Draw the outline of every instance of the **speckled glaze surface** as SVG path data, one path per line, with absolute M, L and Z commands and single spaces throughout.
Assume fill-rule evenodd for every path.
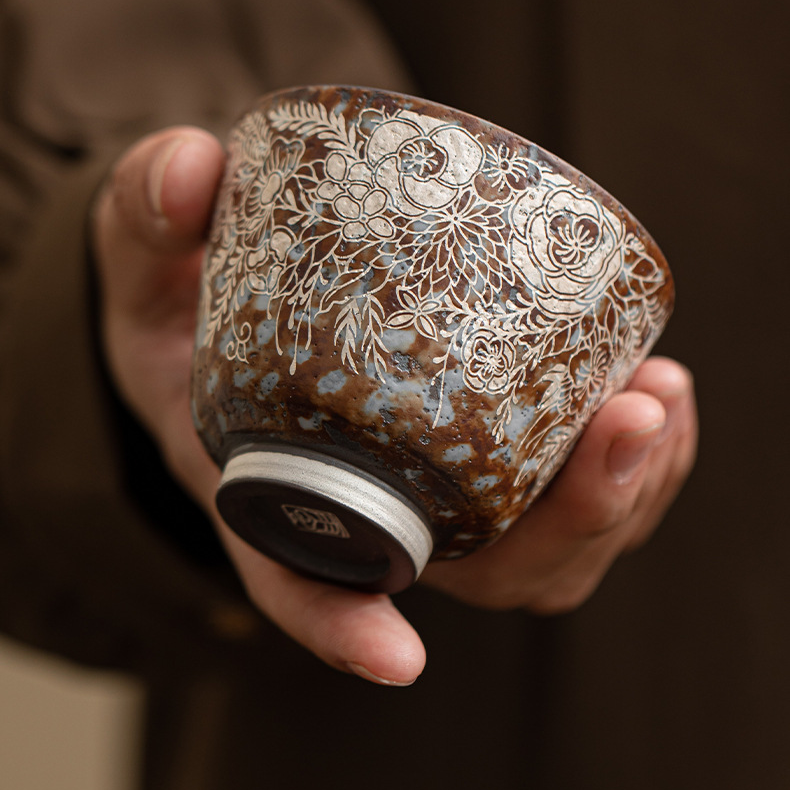
M 594 411 L 626 382 L 653 345 L 670 314 L 674 288 L 664 259 L 651 237 L 622 206 L 577 171 L 532 143 L 477 118 L 415 98 L 356 88 L 308 87 L 267 95 L 238 124 L 229 143 L 229 163 L 206 256 L 193 379 L 193 415 L 202 440 L 221 467 L 233 451 L 249 442 L 311 448 L 359 467 L 407 496 L 424 515 L 434 535 L 433 558 L 457 557 L 495 539 L 526 509 L 559 468 Z

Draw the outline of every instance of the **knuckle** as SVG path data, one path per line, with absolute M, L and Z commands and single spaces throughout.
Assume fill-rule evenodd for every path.
M 134 171 L 131 156 L 127 152 L 115 165 L 108 174 L 104 186 L 103 192 L 109 206 L 124 219 L 128 219 L 132 213 L 132 207 L 130 203 L 130 194 L 132 190 L 134 179 Z
M 583 585 L 564 585 L 553 587 L 543 591 L 531 600 L 527 607 L 528 610 L 537 615 L 552 616 L 567 614 L 577 610 L 589 597 L 592 591 Z
M 482 595 L 478 595 L 473 602 L 476 607 L 493 612 L 506 612 L 523 607 L 523 595 L 509 591 L 499 591 L 492 591 Z
M 601 498 L 593 504 L 589 503 L 574 509 L 577 517 L 568 521 L 569 529 L 575 537 L 586 539 L 595 539 L 607 536 L 618 530 L 628 519 L 632 513 L 634 504 L 632 496 L 624 497 L 618 493 L 606 500 Z

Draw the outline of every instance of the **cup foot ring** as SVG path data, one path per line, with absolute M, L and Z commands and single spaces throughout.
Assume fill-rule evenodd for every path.
M 425 518 L 405 497 L 372 475 L 345 462 L 315 451 L 279 445 L 256 444 L 241 447 L 232 454 L 226 463 L 217 496 L 218 511 L 231 528 L 250 545 L 281 563 L 309 576 L 363 590 L 392 593 L 409 587 L 421 573 L 433 550 L 433 540 Z

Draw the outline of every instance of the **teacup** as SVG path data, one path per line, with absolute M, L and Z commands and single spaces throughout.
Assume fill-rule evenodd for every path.
M 525 511 L 559 469 L 592 415 L 611 394 L 624 387 L 661 332 L 671 312 L 674 293 L 668 266 L 654 241 L 629 212 L 593 182 L 539 146 L 474 116 L 414 97 L 355 87 L 323 86 L 282 91 L 263 97 L 231 133 L 228 163 L 205 260 L 193 378 L 194 421 L 208 451 L 224 471 L 216 502 L 227 523 L 255 548 L 306 574 L 359 588 L 392 592 L 412 584 L 429 560 L 460 557 L 495 540 Z

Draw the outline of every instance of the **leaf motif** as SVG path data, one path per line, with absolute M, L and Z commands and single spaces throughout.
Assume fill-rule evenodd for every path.
M 438 333 L 436 328 L 432 321 L 426 316 L 421 314 L 415 315 L 415 325 L 419 333 L 434 340 L 438 340 Z
M 297 104 L 278 106 L 269 111 L 268 118 L 272 126 L 279 131 L 290 131 L 305 137 L 316 135 L 319 139 L 328 141 L 327 147 L 333 149 L 348 150 L 355 153 L 354 144 L 351 140 L 349 131 L 346 127 L 344 118 L 342 114 L 334 113 L 330 115 L 325 106 L 301 101 Z
M 326 312 L 336 305 L 341 304 L 353 298 L 353 296 L 343 292 L 348 288 L 361 280 L 364 276 L 366 272 L 364 268 L 360 268 L 355 270 L 349 270 L 344 272 L 339 275 L 332 281 L 331 286 L 321 297 L 318 314 L 322 314 Z
M 405 288 L 399 287 L 396 292 L 399 300 L 402 305 L 408 309 L 415 311 L 419 309 L 420 305 L 419 301 L 415 295 L 409 290 Z
M 345 343 L 353 342 L 359 326 L 356 305 L 352 303 L 344 308 L 340 311 L 336 320 L 335 342 L 336 344 L 341 334 L 345 333 Z
M 540 384 L 548 381 L 548 386 L 541 398 L 541 405 L 552 405 L 561 397 L 563 381 L 566 374 L 566 370 L 561 364 L 553 366 L 541 376 L 537 383 Z
M 400 329 L 410 326 L 414 323 L 415 314 L 407 311 L 401 311 L 390 316 L 387 322 L 387 328 Z
M 632 290 L 637 290 L 643 294 L 649 294 L 654 292 L 664 285 L 666 280 L 663 272 L 656 266 L 652 260 L 648 259 L 653 266 L 645 266 L 645 260 L 641 261 L 627 272 L 629 285 Z
M 645 255 L 645 243 L 633 233 L 629 233 L 624 240 L 624 244 L 626 248 L 631 250 L 641 257 Z
M 354 371 L 356 373 L 358 370 L 356 362 L 354 358 L 355 342 L 347 337 L 344 343 L 341 352 L 341 361 Z

